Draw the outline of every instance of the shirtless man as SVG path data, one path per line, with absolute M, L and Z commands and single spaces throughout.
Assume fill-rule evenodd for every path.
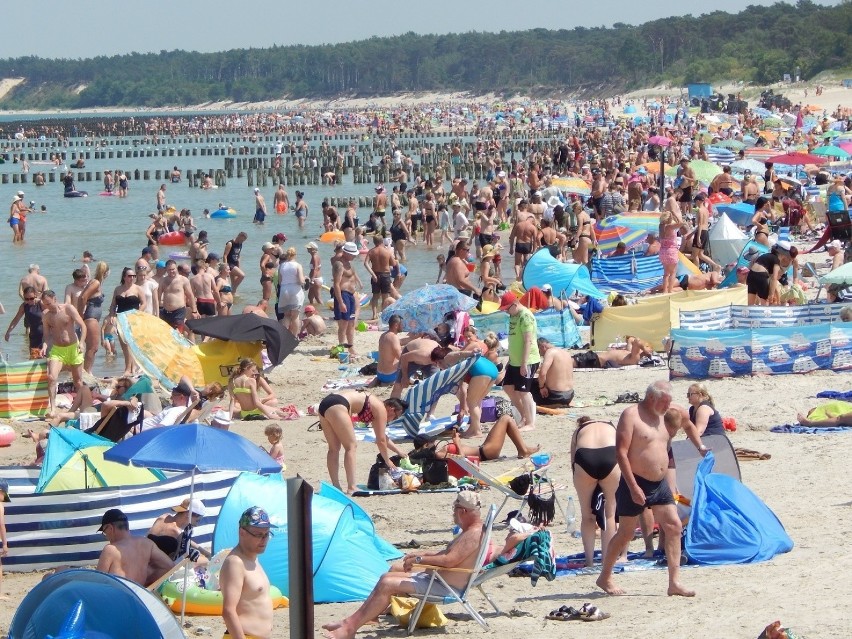
M 80 312 L 80 298 L 88 282 L 85 272 L 81 269 L 75 269 L 72 273 L 73 282 L 64 289 L 64 303 L 72 305 Z
M 702 273 L 697 275 L 693 274 L 688 274 L 681 276 L 678 280 L 680 287 L 684 290 L 710 290 L 716 288 L 722 281 L 722 274 L 718 271 L 714 271 L 709 273 Z M 661 286 L 658 291 L 663 291 Z
M 529 216 L 525 217 L 519 217 L 518 221 L 513 227 L 509 237 L 509 254 L 515 256 L 514 264 L 515 276 L 517 280 L 521 280 L 521 273 L 530 255 L 534 253 L 537 248 L 537 242 L 538 230 L 535 224 Z
M 161 183 L 161 186 L 157 193 L 156 199 L 157 203 L 157 211 L 161 212 L 166 210 L 166 185 Z
M 466 263 L 470 250 L 470 246 L 468 240 L 461 240 L 456 244 L 455 253 L 446 263 L 445 268 L 445 283 L 453 286 L 463 293 L 471 297 L 480 298 L 481 292 L 473 284 L 470 279 L 470 273 L 467 268 Z
M 96 570 L 126 578 L 143 586 L 151 584 L 173 567 L 174 562 L 147 537 L 136 537 L 131 535 L 127 516 L 120 509 L 109 509 L 104 514 L 98 532 L 102 532 L 109 542 L 101 552 Z
M 196 300 L 196 305 L 199 315 L 203 317 L 217 316 L 220 308 L 226 305 L 221 299 L 216 282 L 214 271 L 208 267 L 206 261 L 202 260 L 196 261 L 197 271 L 196 275 L 190 279 L 190 284 L 192 292 Z
M 82 367 L 84 359 L 82 345 L 86 340 L 87 329 L 81 315 L 73 304 L 57 302 L 55 293 L 49 289 L 42 293 L 44 343 L 41 349 L 41 356 L 48 358 L 47 372 L 49 399 L 49 411 L 45 417 L 53 417 L 56 412 L 56 384 L 59 373 L 63 370 L 70 370 L 76 392 L 80 392 L 82 385 Z M 79 342 L 75 331 L 75 325 L 79 330 Z
M 185 276 L 179 274 L 177 263 L 173 260 L 167 260 L 166 265 L 166 270 L 158 291 L 159 299 L 159 317 L 173 328 L 183 332 L 188 306 L 194 319 L 198 317 L 198 310 L 190 282 Z
M 289 196 L 285 188 L 283 183 L 281 183 L 274 195 L 273 203 L 276 213 L 283 215 L 287 213 L 290 207 Z
M 377 373 L 373 386 L 388 385 L 394 384 L 397 379 L 402 346 L 398 335 L 402 330 L 402 317 L 394 313 L 388 320 L 388 329 L 380 337 L 378 346 L 379 358 L 377 365 Z
M 475 567 L 482 534 L 481 503 L 478 494 L 472 491 L 462 491 L 457 495 L 453 504 L 453 522 L 462 530 L 443 551 L 430 553 L 419 552 L 408 554 L 383 575 L 365 602 L 353 614 L 339 622 L 323 625 L 327 637 L 334 639 L 352 639 L 361 626 L 380 615 L 389 605 L 391 596 L 417 593 L 424 594 L 433 575 L 422 569 L 423 565 L 456 570 L 438 571 L 449 586 L 458 589 L 464 588 L 469 577 L 469 570 Z
M 334 298 L 334 318 L 337 322 L 339 344 L 345 345 L 351 355 L 356 355 L 354 347 L 354 339 L 355 319 L 357 312 L 357 302 L 355 296 L 356 287 L 361 287 L 361 282 L 352 265 L 353 260 L 359 255 L 357 245 L 353 242 L 345 242 L 342 247 L 339 259 L 336 255 L 333 262 L 333 286 L 332 290 Z
M 711 181 L 710 186 L 711 192 L 719 192 L 730 197 L 733 193 L 733 180 L 730 166 L 725 165 L 722 170 L 723 172 L 719 174 Z
M 227 631 L 222 639 L 270 639 L 272 635 L 273 619 L 273 609 L 269 593 L 269 580 L 258 560 L 258 556 L 266 550 L 271 533 L 271 523 L 268 515 L 261 507 L 254 506 L 244 511 L 239 520 L 238 544 L 224 560 L 220 574 L 219 583 L 223 598 L 222 615 Z
M 268 312 L 268 300 L 262 299 L 255 305 L 246 305 L 243 310 L 241 314 L 246 314 L 251 313 L 255 314 L 261 317 L 269 317 Z
M 264 197 L 260 193 L 259 188 L 254 188 L 255 202 L 255 206 L 256 212 L 252 223 L 261 225 L 264 224 L 267 211 Z
M 665 551 L 669 579 L 667 594 L 690 597 L 696 593 L 684 587 L 679 580 L 682 526 L 666 476 L 669 464 L 668 453 L 669 433 L 662 419 L 672 402 L 672 385 L 667 381 L 657 381 L 649 386 L 642 401 L 625 409 L 620 416 L 616 431 L 616 457 L 622 474 L 616 494 L 616 513 L 620 519 L 618 529 L 608 546 L 596 584 L 610 595 L 619 595 L 625 592 L 614 583 L 612 572 L 617 559 L 626 549 L 633 536 L 639 517 L 646 508 L 651 508 L 655 519 L 665 534 Z
M 28 274 L 21 279 L 19 285 L 19 295 L 23 300 L 24 296 L 23 292 L 26 287 L 31 287 L 35 290 L 37 298 L 40 298 L 43 292 L 48 289 L 48 283 L 45 277 L 40 274 L 40 268 L 38 264 L 31 264 L 28 270 Z
M 542 359 L 538 373 L 537 384 L 533 385 L 531 392 L 536 405 L 553 406 L 569 406 L 574 397 L 573 382 L 573 360 L 571 355 L 568 351 L 556 347 L 544 338 L 537 338 L 538 349 Z
M 401 397 L 403 389 L 409 385 L 411 376 L 419 374 L 425 379 L 438 371 L 438 367 L 431 355 L 442 345 L 427 333 L 411 339 L 401 349 L 398 364 L 398 372 L 390 397 Z
M 679 199 L 680 207 L 681 214 L 687 214 L 691 208 L 694 188 L 698 185 L 698 181 L 695 175 L 694 169 L 690 166 L 688 158 L 684 157 L 680 159 L 680 166 L 681 170 L 680 175 L 682 179 L 679 187 L 683 193 Z
M 575 368 L 618 368 L 630 365 L 637 365 L 643 355 L 649 355 L 653 353 L 640 338 L 628 338 L 627 348 L 613 348 L 603 351 L 588 351 L 572 355 Z
M 377 234 L 373 236 L 374 245 L 364 257 L 364 265 L 370 276 L 372 296 L 371 302 L 372 320 L 378 320 L 378 303 L 381 298 L 381 308 L 383 309 L 392 293 L 392 287 L 393 279 L 391 275 L 391 268 L 397 264 L 392 250 L 384 245 L 384 240 L 381 235 Z
M 195 262 L 195 260 L 206 260 L 208 253 L 208 234 L 206 230 L 199 231 L 198 237 L 190 242 L 188 252 L 189 257 Z

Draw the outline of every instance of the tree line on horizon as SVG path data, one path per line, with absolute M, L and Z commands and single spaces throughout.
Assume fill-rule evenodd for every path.
M 798 0 L 795 4 L 779 3 L 769 6 L 750 6 L 738 14 L 717 11 L 697 17 L 680 15 L 634 26 L 616 22 L 612 28 L 539 29 L 494 33 L 473 32 L 442 35 L 419 35 L 412 33 L 339 44 L 278 46 L 203 53 L 176 50 L 97 57 L 83 60 L 24 57 L 0 60 L 0 77 L 26 79 L 0 101 L 0 109 L 88 108 L 109 106 L 158 107 L 220 101 L 253 102 L 284 98 L 316 98 L 346 95 L 385 95 L 403 92 L 450 91 L 546 94 L 553 91 L 563 93 L 610 94 L 663 82 L 675 84 L 731 79 L 764 84 L 780 81 L 785 73 L 808 79 L 827 69 L 848 68 L 852 55 L 852 1 L 844 0 L 836 6 L 822 6 L 808 0 Z

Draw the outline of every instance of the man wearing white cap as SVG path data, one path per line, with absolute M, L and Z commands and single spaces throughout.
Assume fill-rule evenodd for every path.
M 840 240 L 835 239 L 828 243 L 826 247 L 827 252 L 832 261 L 831 262 L 830 270 L 834 270 L 844 264 L 844 254 L 843 245 Z
M 334 297 L 334 318 L 337 322 L 339 344 L 344 345 L 349 351 L 350 355 L 355 355 L 354 344 L 354 336 L 355 320 L 358 306 L 355 297 L 356 287 L 361 287 L 361 281 L 352 265 L 353 260 L 359 255 L 358 246 L 353 242 L 345 242 L 342 247 L 340 257 L 333 262 L 333 280 L 332 293 Z
M 259 188 L 254 188 L 255 202 L 256 212 L 252 223 L 262 225 L 264 224 L 267 211 L 264 197 L 260 193 Z
M 353 614 L 338 622 L 327 624 L 323 627 L 333 639 L 352 639 L 361 626 L 380 615 L 389 606 L 392 595 L 424 594 L 432 578 L 431 572 L 423 570 L 426 566 L 439 568 L 437 572 L 448 585 L 455 589 L 463 589 L 470 576 L 468 571 L 475 566 L 482 535 L 481 504 L 479 497 L 473 490 L 462 490 L 453 501 L 453 522 L 462 530 L 443 551 L 431 553 L 425 552 L 409 553 L 382 576 L 367 599 Z M 446 586 L 436 579 L 432 586 L 431 593 L 440 596 L 447 592 Z M 453 569 L 444 572 L 440 569 Z

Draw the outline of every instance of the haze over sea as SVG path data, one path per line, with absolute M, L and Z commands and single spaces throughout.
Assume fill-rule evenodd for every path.
M 98 196 L 104 190 L 101 182 L 79 182 L 76 188 L 90 192 L 87 198 L 64 198 L 62 182 L 48 183 L 43 186 L 0 184 L 0 200 L 7 208 L 18 189 L 25 191 L 25 202 L 34 201 L 36 211 L 44 204 L 48 212 L 28 215 L 25 243 L 13 246 L 8 225 L 4 237 L 0 238 L 0 300 L 6 308 L 6 315 L 0 321 L 4 333 L 20 302 L 17 285 L 31 263 L 38 263 L 50 286 L 61 296 L 84 250 L 90 250 L 98 261 L 106 261 L 112 270 L 104 286 L 109 299 L 123 267 L 132 265 L 147 243 L 145 232 L 151 221 L 148 215 L 156 211 L 156 193 L 161 183 L 155 180 L 130 180 L 128 198 Z M 248 187 L 245 176 L 229 180 L 224 188 L 208 190 L 189 187 L 186 181 L 176 184 L 167 183 L 167 203 L 179 209 L 189 208 L 199 229 L 207 229 L 211 251 L 221 255 L 225 244 L 243 229 L 249 234 L 240 259 L 247 276 L 238 292 L 234 310 L 260 299 L 259 267 L 261 245 L 278 232 L 286 233 L 288 240 L 286 246 L 296 246 L 298 259 L 305 267 L 309 258 L 303 245 L 322 234 L 321 201 L 326 197 L 374 196 L 374 184 L 353 184 L 351 171 L 338 186 L 286 186 L 292 204 L 297 189 L 304 192 L 309 211 L 305 232 L 299 232 L 293 212 L 283 216 L 269 214 L 263 227 L 253 226 L 254 204 L 253 188 Z M 168 171 L 175 165 L 183 171 L 201 169 L 205 171 L 222 168 L 221 156 L 158 157 L 86 160 L 85 172 L 123 169 L 132 178 L 133 170 Z M 436 251 L 426 251 L 421 244 L 408 250 L 409 275 L 402 289 L 403 294 L 427 282 L 434 282 L 437 276 Z M 1 346 L 10 361 L 21 361 L 28 356 L 20 323 L 8 343 Z M 237 211 L 239 217 L 229 220 L 203 218 L 203 209 L 216 210 L 220 203 Z M 96 374 L 121 373 L 122 361 L 106 362 L 101 348 L 95 367 Z M 332 245 L 320 244 L 324 278 L 329 282 Z M 270 184 L 261 188 L 270 212 L 275 188 Z M 18 173 L 21 166 L 8 162 L 0 166 L 0 173 Z M 189 148 L 193 145 L 160 143 L 156 149 Z M 30 175 L 39 171 L 50 172 L 51 166 L 31 164 Z M 370 209 L 364 208 L 358 211 L 360 224 L 367 220 Z M 161 255 L 186 249 L 161 247 Z M 363 280 L 367 280 L 364 268 L 357 268 Z M 150 145 L 140 145 L 140 149 L 156 148 Z

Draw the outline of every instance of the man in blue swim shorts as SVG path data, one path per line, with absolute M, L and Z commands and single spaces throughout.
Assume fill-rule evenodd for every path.
M 379 357 L 378 358 L 376 379 L 373 386 L 388 385 L 393 385 L 397 379 L 400 359 L 402 348 L 398 335 L 402 330 L 402 317 L 394 313 L 388 320 L 388 329 L 380 336 L 378 348 Z
M 334 299 L 334 318 L 337 322 L 339 344 L 344 345 L 351 355 L 356 355 L 354 348 L 354 333 L 355 323 L 358 307 L 355 297 L 356 286 L 361 287 L 361 281 L 352 265 L 353 260 L 359 255 L 358 246 L 353 242 L 347 242 L 343 245 L 340 258 L 333 263 L 333 285 L 332 292 Z

